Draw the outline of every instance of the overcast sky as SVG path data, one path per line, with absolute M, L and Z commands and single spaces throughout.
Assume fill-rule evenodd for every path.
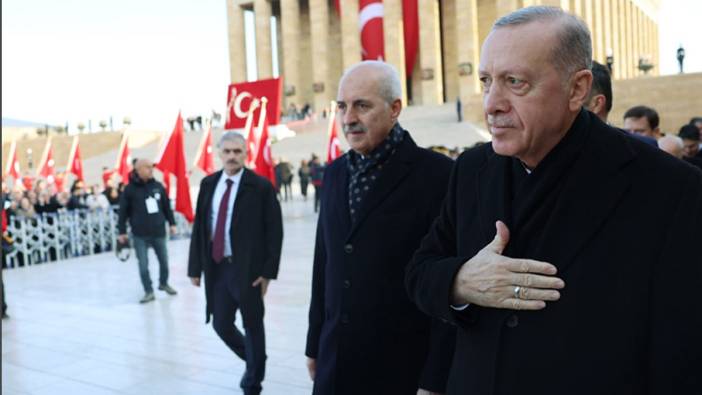
M 2 117 L 61 125 L 68 121 L 72 130 L 77 123 L 91 120 L 95 131 L 100 120 L 108 120 L 111 115 L 117 128 L 124 116 L 131 117 L 134 128 L 155 128 L 162 131 L 172 128 L 180 108 L 185 116 L 198 114 L 209 115 L 212 109 L 222 112 L 225 106 L 229 71 L 225 0 L 2 0 Z M 661 72 L 665 74 L 678 73 L 675 52 L 681 43 L 686 49 L 686 71 L 702 71 L 702 42 L 699 38 L 699 17 L 702 13 L 702 0 L 661 0 L 660 27 Z

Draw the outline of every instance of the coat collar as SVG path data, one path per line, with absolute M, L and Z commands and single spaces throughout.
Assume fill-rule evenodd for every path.
M 630 185 L 628 174 L 632 167 L 628 166 L 636 157 L 630 141 L 622 134 L 601 122 L 593 114 L 585 113 L 583 118 L 584 126 L 590 128 L 590 133 L 578 158 L 570 169 L 563 187 L 562 194 L 543 230 L 542 245 L 535 247 L 535 257 L 524 257 L 548 261 L 558 267 L 559 272 L 563 272 L 602 226 L 624 196 Z M 495 220 L 511 221 L 508 211 L 509 185 L 505 178 L 511 164 L 510 158 L 498 155 L 491 150 L 484 166 L 478 170 L 476 189 L 478 195 L 480 224 L 484 238 L 489 241 L 495 236 Z
M 407 132 L 403 140 L 382 171 L 362 203 L 358 215 L 357 220 L 352 226 L 348 237 L 349 240 L 375 208 L 382 203 L 391 192 L 395 189 L 411 170 L 413 164 L 417 159 L 417 145 Z M 344 189 L 348 197 L 348 170 Z M 348 204 L 346 204 L 346 211 L 348 214 Z M 347 197 L 342 200 L 347 202 Z

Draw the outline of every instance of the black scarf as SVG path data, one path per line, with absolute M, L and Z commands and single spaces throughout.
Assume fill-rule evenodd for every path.
M 349 184 L 348 188 L 349 194 L 349 212 L 352 222 L 355 223 L 361 205 L 365 197 L 382 170 L 399 145 L 403 140 L 406 133 L 397 122 L 391 130 L 386 139 L 367 155 L 363 156 L 351 150 L 348 151 L 348 156 Z
M 510 230 L 510 241 L 505 252 L 507 256 L 523 258 L 544 259 L 538 255 L 543 249 L 543 231 L 552 219 L 552 215 L 560 199 L 562 190 L 567 181 L 572 167 L 579 156 L 590 133 L 589 127 L 590 121 L 586 112 L 581 111 L 564 137 L 546 156 L 529 175 L 522 164 L 517 158 L 504 158 L 509 162 L 505 167 L 505 192 L 504 200 L 506 217 L 504 220 Z

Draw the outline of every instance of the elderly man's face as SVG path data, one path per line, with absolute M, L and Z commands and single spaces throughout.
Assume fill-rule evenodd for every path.
M 559 32 L 557 22 L 532 22 L 522 25 L 501 27 L 491 32 L 483 44 L 479 72 L 480 79 L 483 86 L 483 102 L 486 121 L 491 134 L 494 151 L 501 155 L 517 157 L 533 168 L 564 135 L 585 99 L 591 83 L 591 74 L 586 75 L 581 72 L 566 82 L 563 72 L 557 70 L 552 59 L 552 52 Z M 578 86 L 574 81 L 580 81 Z
M 346 76 L 341 82 L 337 99 L 339 116 L 346 139 L 352 150 L 364 155 L 369 153 L 381 143 L 388 136 L 400 113 L 402 104 L 399 99 L 389 104 L 379 93 L 378 78 L 377 71 L 371 67 L 365 67 L 361 66 Z

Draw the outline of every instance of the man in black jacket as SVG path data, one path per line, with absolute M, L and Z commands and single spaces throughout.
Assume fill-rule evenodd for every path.
M 243 167 L 246 157 L 245 139 L 238 133 L 228 132 L 223 134 L 217 146 L 224 169 L 204 178 L 200 184 L 189 254 L 188 274 L 193 285 L 200 286 L 201 275 L 204 271 L 206 301 L 206 323 L 213 315 L 213 328 L 229 348 L 240 358 L 246 361 L 246 371 L 239 384 L 245 394 L 260 394 L 266 363 L 263 300 L 270 280 L 277 277 L 281 254 L 283 234 L 281 209 L 272 184 L 266 179 Z M 234 326 L 235 314 L 239 308 L 243 317 L 244 335 Z
M 408 267 L 407 286 L 411 296 L 423 311 L 459 325 L 448 394 L 702 394 L 702 310 L 699 305 L 699 293 L 702 288 L 702 262 L 695 248 L 702 233 L 702 174 L 691 166 L 649 145 L 627 137 L 582 108 L 591 86 L 591 38 L 587 27 L 581 20 L 555 7 L 526 7 L 498 20 L 483 45 L 479 70 L 486 118 L 493 142 L 466 152 L 456 161 L 442 212 Z
M 135 169 L 130 173 L 129 182 L 120 198 L 118 225 L 119 239 L 121 243 L 127 242 L 126 220 L 129 219 L 142 284 L 146 293 L 139 303 L 146 303 L 155 300 L 151 279 L 148 268 L 148 247 L 152 246 L 159 262 L 159 290 L 163 290 L 170 295 L 178 294 L 167 282 L 169 274 L 165 227 L 167 221 L 170 225 L 171 235 L 176 233 L 175 221 L 168 196 L 163 185 L 153 178 L 153 164 L 148 159 L 138 159 L 135 163 Z
M 423 394 L 444 392 L 454 346 L 455 329 L 423 314 L 410 301 L 404 288 L 404 269 L 437 214 L 445 194 L 452 161 L 443 155 L 418 147 L 408 132 L 396 122 L 402 108 L 400 79 L 393 67 L 383 62 L 369 61 L 352 66 L 341 78 L 338 95 L 338 115 L 351 150 L 327 166 L 317 229 L 306 352 L 310 375 L 314 381 L 314 394 Z

